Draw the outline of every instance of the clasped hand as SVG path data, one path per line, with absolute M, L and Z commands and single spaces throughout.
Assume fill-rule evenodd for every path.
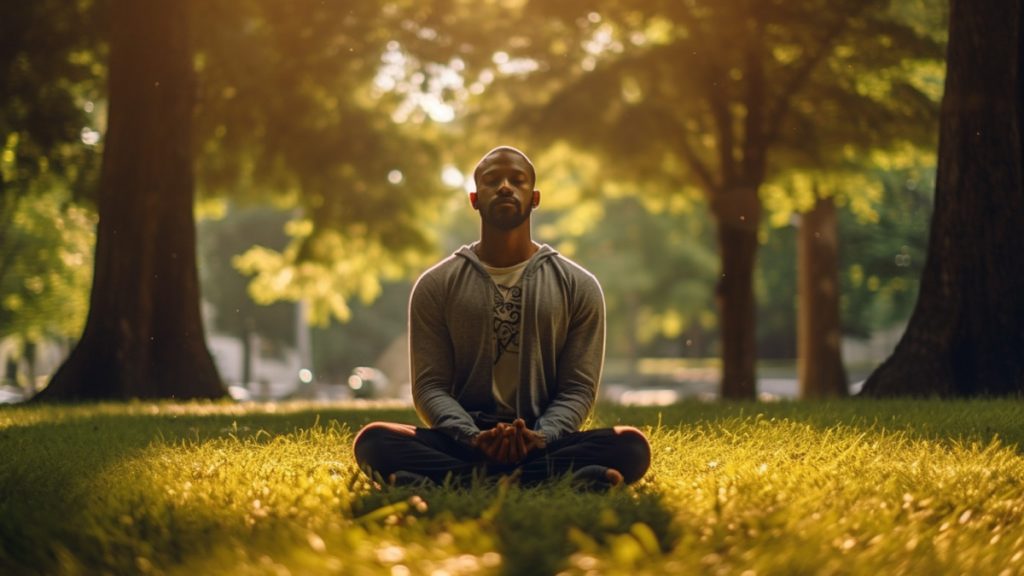
M 525 421 L 520 417 L 511 423 L 498 423 L 496 427 L 482 432 L 473 438 L 472 444 L 484 454 L 488 460 L 502 464 L 516 464 L 525 458 L 528 453 L 536 449 L 543 449 L 546 443 L 542 435 L 526 427 Z

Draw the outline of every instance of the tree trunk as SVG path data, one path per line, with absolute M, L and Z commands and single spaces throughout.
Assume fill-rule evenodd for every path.
M 206 346 L 200 316 L 195 251 L 191 125 L 195 89 L 185 3 L 178 0 L 114 0 L 111 8 L 109 78 L 110 112 L 101 175 L 95 270 L 88 317 L 83 336 L 39 398 L 49 400 L 222 397 L 225 392 Z
M 753 276 L 758 244 L 757 233 L 761 210 L 756 188 L 740 188 L 717 195 L 712 207 L 716 218 L 722 269 L 716 290 L 717 299 L 720 310 L 722 353 L 722 371 L 721 396 L 726 399 L 754 399 L 756 395 L 756 306 L 753 288 Z
M 253 335 L 254 331 L 252 318 L 248 317 L 244 320 L 243 329 L 240 336 L 240 341 L 242 345 L 242 359 L 240 375 L 240 385 L 248 389 L 253 381 Z
M 910 395 L 968 396 L 1018 394 L 1024 392 L 1024 194 L 1024 20 L 1022 1 L 952 0 L 946 82 L 941 114 L 938 172 L 929 246 L 917 304 L 904 335 L 890 358 L 871 375 L 864 387 L 864 394 L 877 396 Z
M 802 215 L 798 237 L 798 374 L 802 399 L 847 396 L 847 380 L 841 357 L 841 336 L 839 306 L 839 278 L 838 223 L 833 198 L 819 198 L 812 210 Z

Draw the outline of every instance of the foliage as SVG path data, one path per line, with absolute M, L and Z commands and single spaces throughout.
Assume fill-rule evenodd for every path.
M 23 340 L 37 341 L 45 337 L 75 338 L 80 333 L 88 304 L 88 289 L 91 277 L 94 217 L 87 201 L 94 196 L 101 146 L 97 128 L 103 123 L 104 111 L 99 98 L 103 76 L 100 16 L 103 5 L 85 0 L 77 2 L 42 1 L 17 3 L 4 7 L 0 28 L 0 138 L 0 336 L 17 335 Z
M 302 209 L 308 215 L 290 248 L 250 253 L 247 264 L 263 301 L 304 298 L 312 302 L 316 320 L 324 323 L 330 313 L 343 320 L 349 298 L 371 299 L 380 289 L 380 279 L 406 275 L 425 264 L 424 255 L 433 250 L 433 237 L 422 223 L 441 191 L 438 131 L 430 126 L 403 125 L 392 113 L 396 105 L 376 85 L 381 59 L 390 43 L 401 37 L 398 21 L 414 8 L 408 2 L 276 2 L 265 0 L 219 0 L 190 3 L 199 94 L 196 116 L 197 184 L 203 195 L 267 200 Z M 101 0 L 78 0 L 74 2 L 31 2 L 5 8 L 0 47 L 0 134 L 3 138 L 3 192 L 24 193 L 49 172 L 64 178 L 77 196 L 93 196 L 105 126 L 106 31 L 103 26 L 108 6 Z M 280 285 L 282 274 L 297 280 Z
M 884 198 L 876 208 L 877 220 L 864 224 L 848 213 L 841 214 L 842 261 L 840 274 L 844 333 L 865 338 L 874 332 L 895 326 L 909 318 L 916 300 L 928 242 L 928 224 L 931 215 L 935 172 L 931 169 L 894 170 L 882 178 L 885 189 Z
M 312 333 L 313 361 L 315 374 L 323 382 L 345 382 L 355 367 L 375 364 L 396 340 L 404 337 L 407 325 L 407 307 L 411 286 L 411 282 L 384 282 L 380 296 L 369 306 L 358 302 L 352 304 L 350 320 L 344 324 L 333 322 L 327 326 L 314 329 Z M 398 360 L 407 368 L 407 359 L 402 354 Z M 376 366 L 387 371 L 394 371 L 390 366 Z
M 528 2 L 522 13 L 495 24 L 505 44 L 494 51 L 494 63 L 502 76 L 471 116 L 489 127 L 495 114 L 506 116 L 501 129 L 540 146 L 566 141 L 603 159 L 596 180 L 657 183 L 665 194 L 687 194 L 695 185 L 702 191 L 718 228 L 721 268 L 716 290 L 724 367 L 722 386 L 725 397 L 753 396 L 756 323 L 753 274 L 763 211 L 761 187 L 789 170 L 853 171 L 872 151 L 901 145 L 926 146 L 934 142 L 943 41 L 921 27 L 918 12 L 936 13 L 936 7 L 915 2 L 862 1 L 824 2 L 819 0 L 767 3 L 736 0 L 725 2 Z
M 538 221 L 538 235 L 541 239 L 554 242 L 559 249 L 578 261 L 599 278 L 605 293 L 609 329 L 608 355 L 633 358 L 654 353 L 650 344 L 666 340 L 679 341 L 672 355 L 683 355 L 682 335 L 686 334 L 714 332 L 716 327 L 712 289 L 715 276 L 715 259 L 710 238 L 712 233 L 700 207 L 685 215 L 650 212 L 640 198 L 628 196 L 606 199 L 598 205 L 600 211 L 579 228 L 586 230 L 578 236 L 571 234 L 572 226 L 545 225 L 543 220 Z
M 251 293 L 253 286 L 248 278 L 236 269 L 235 263 L 245 260 L 244 253 L 253 246 L 274 250 L 284 250 L 289 240 L 283 231 L 291 217 L 287 212 L 259 205 L 249 206 L 237 202 L 216 203 L 200 221 L 198 230 L 204 300 L 212 305 L 211 328 L 243 338 L 251 331 L 266 340 L 291 346 L 295 343 L 296 306 L 287 302 L 257 303 Z M 371 364 L 405 330 L 406 308 L 410 284 L 403 282 L 382 282 L 379 295 L 369 305 L 360 301 L 346 302 L 347 314 L 344 324 L 333 320 L 312 330 L 313 371 L 320 381 L 344 382 L 354 367 Z
M 942 37 L 921 26 L 926 21 L 941 30 L 942 9 L 932 2 L 848 2 L 839 4 L 810 1 L 752 5 L 740 0 L 730 2 L 530 3 L 517 32 L 502 47 L 508 58 L 535 61 L 534 73 L 514 74 L 497 86 L 512 93 L 511 101 L 518 103 L 508 127 L 547 141 L 562 139 L 601 153 L 604 174 L 617 172 L 674 184 L 676 189 L 697 184 L 709 193 L 742 183 L 748 154 L 760 154 L 756 148 L 771 148 L 774 167 L 825 166 L 899 142 L 931 143 L 941 83 Z
M 0 336 L 15 336 L 24 341 L 38 342 L 48 337 L 71 338 L 80 336 L 88 308 L 89 287 L 91 282 L 96 217 L 90 210 L 69 201 L 66 191 L 58 184 L 44 192 L 33 192 L 28 196 L 7 198 L 16 206 L 11 210 L 11 219 L 6 227 L 3 263 L 0 269 Z
M 797 281 L 797 227 L 789 226 L 773 230 L 759 250 L 756 288 L 757 304 L 757 344 L 760 358 L 793 359 L 797 357 L 797 347 L 796 318 L 798 302 Z
M 914 305 L 928 239 L 928 225 L 934 181 L 934 166 L 887 166 L 876 171 L 861 175 L 829 191 L 843 208 L 839 212 L 841 311 L 843 335 L 864 338 L 902 323 L 909 317 Z M 795 258 L 796 228 L 792 225 L 799 216 L 785 210 L 799 211 L 798 204 L 805 195 L 789 193 L 803 189 L 797 186 L 784 190 L 772 184 L 765 187 L 772 200 L 765 203 L 773 208 L 769 224 L 774 228 L 760 251 L 758 285 L 758 342 L 763 358 L 793 358 L 796 352 L 794 321 L 797 303 Z M 868 204 L 855 208 L 851 204 L 865 199 L 866 193 L 848 194 L 842 188 L 860 185 L 872 187 L 875 198 Z
M 246 291 L 250 281 L 234 267 L 232 262 L 236 255 L 255 245 L 275 249 L 282 249 L 288 241 L 282 230 L 289 217 L 287 213 L 272 208 L 225 203 L 224 213 L 199 219 L 197 230 L 200 272 L 203 289 L 203 299 L 212 305 L 210 328 L 243 337 L 253 331 L 269 341 L 293 343 L 295 326 L 294 306 L 283 302 L 270 305 L 258 305 Z
M 239 258 L 237 268 L 254 277 L 250 292 L 258 302 L 307 300 L 312 321 L 324 325 L 331 317 L 343 321 L 349 317 L 349 299 L 371 300 L 379 294 L 381 280 L 396 278 L 424 266 L 434 242 L 424 223 L 441 191 L 438 131 L 428 126 L 400 123 L 395 106 L 378 87 L 381 62 L 387 50 L 401 35 L 400 16 L 413 8 L 407 3 L 301 1 L 284 3 L 267 0 L 221 1 L 195 4 L 196 54 L 201 96 L 196 119 L 202 148 L 196 172 L 202 193 L 275 199 L 281 205 L 300 207 L 301 216 L 288 225 L 291 242 L 283 249 L 255 246 Z
M 12 456 L 0 464 L 0 486 L 9 497 L 0 501 L 0 567 L 6 572 L 266 572 L 371 574 L 391 573 L 613 573 L 662 574 L 696 570 L 771 573 L 995 573 L 1019 570 L 1024 559 L 1023 501 L 1018 488 L 1024 477 L 1019 402 L 849 401 L 841 403 L 717 404 L 686 403 L 654 410 L 601 406 L 594 426 L 628 422 L 641 425 L 651 437 L 654 467 L 640 485 L 606 495 L 574 493 L 564 482 L 529 490 L 490 484 L 464 490 L 375 488 L 357 472 L 348 449 L 354 429 L 372 420 L 415 421 L 414 412 L 303 405 L 135 404 L 8 408 L 0 412 L 0 450 Z
M 40 178 L 56 178 L 66 180 L 66 185 L 80 197 L 92 197 L 98 170 L 98 124 L 102 122 L 102 107 L 99 101 L 105 68 L 100 61 L 104 55 L 99 39 L 103 5 L 89 0 L 70 2 L 44 0 L 5 6 L 0 27 L 0 121 L 0 142 L 2 153 L 0 196 L 29 194 Z

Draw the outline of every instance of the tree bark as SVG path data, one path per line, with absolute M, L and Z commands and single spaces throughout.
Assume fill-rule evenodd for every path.
M 833 198 L 819 198 L 812 209 L 801 216 L 798 238 L 798 374 L 801 398 L 819 398 L 847 396 L 847 378 L 841 358 L 841 336 L 839 302 L 839 280 L 838 221 Z
M 1024 9 L 1021 1 L 952 0 L 946 83 L 941 113 L 938 173 L 928 252 L 915 311 L 892 356 L 871 375 L 863 389 L 864 395 L 965 396 L 1021 394 L 1024 388 L 1024 199 Z
M 754 399 L 756 395 L 756 306 L 753 288 L 753 276 L 758 246 L 757 232 L 762 208 L 755 187 L 744 187 L 717 194 L 712 206 L 716 219 L 722 270 L 716 290 L 721 322 L 722 364 L 721 396 L 726 399 Z
M 131 398 L 215 398 L 225 393 L 206 345 L 199 310 L 199 291 L 196 267 L 191 130 L 195 88 L 187 18 L 187 3 L 176 0 L 114 0 L 111 8 L 109 78 L 110 112 L 102 166 L 94 281 L 86 326 L 81 340 L 38 398 L 45 400 L 124 399 Z

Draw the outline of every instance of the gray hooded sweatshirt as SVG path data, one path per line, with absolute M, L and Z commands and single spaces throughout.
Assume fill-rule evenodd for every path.
M 463 247 L 424 273 L 414 286 L 409 305 L 410 358 L 413 400 L 417 411 L 426 424 L 466 443 L 481 430 L 478 423 L 492 421 L 497 409 L 492 390 L 495 344 L 493 310 L 496 287 L 470 245 Z M 517 415 L 550 442 L 570 432 L 578 431 L 594 405 L 604 360 L 605 314 L 603 294 L 596 277 L 544 244 L 527 263 L 520 281 L 523 291 L 522 325 L 520 335 L 520 380 L 515 400 Z

